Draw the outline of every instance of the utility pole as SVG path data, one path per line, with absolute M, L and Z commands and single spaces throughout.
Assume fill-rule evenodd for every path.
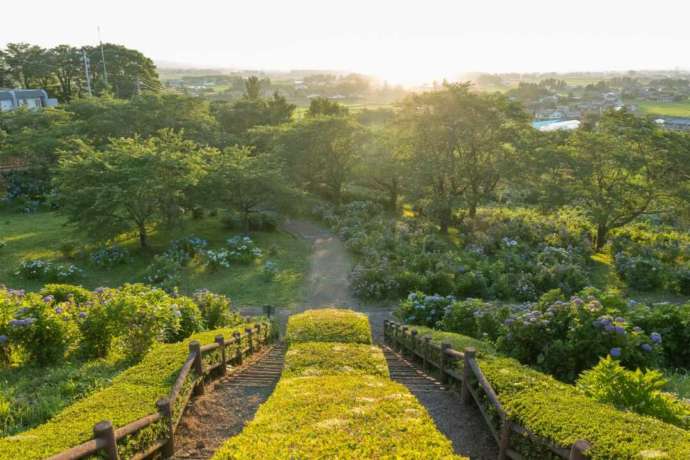
M 90 61 L 84 49 L 82 49 L 82 54 L 85 72 L 87 87 L 89 95 L 92 96 L 91 80 L 90 73 Z
M 108 77 L 105 58 L 103 44 L 101 38 L 100 30 L 100 26 L 97 26 L 98 37 L 100 46 L 102 61 L 103 70 L 104 76 L 104 81 L 106 88 L 108 85 Z

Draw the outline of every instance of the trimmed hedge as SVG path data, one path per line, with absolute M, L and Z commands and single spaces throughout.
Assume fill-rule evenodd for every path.
M 291 344 L 301 342 L 335 342 L 372 344 L 371 332 L 367 315 L 349 310 L 333 308 L 326 308 L 322 309 L 311 310 L 289 317 L 286 340 Z
M 197 333 L 180 343 L 170 344 L 158 344 L 136 365 L 124 371 L 113 379 L 112 385 L 97 392 L 69 406 L 47 422 L 35 428 L 16 435 L 0 439 L 0 460 L 26 460 L 41 459 L 68 449 L 87 441 L 93 437 L 93 425 L 103 420 L 111 420 L 115 427 L 121 427 L 156 411 L 156 401 L 160 398 L 168 395 L 189 352 L 188 345 L 192 340 L 197 340 L 203 344 L 212 343 L 216 335 L 221 334 L 228 338 L 236 331 L 243 332 L 244 326 Z M 127 458 L 128 450 L 134 450 L 134 446 L 127 446 L 122 458 Z M 155 433 L 148 433 L 143 429 L 141 437 L 155 436 Z M 143 442 L 143 439 L 137 439 L 133 442 Z
M 428 329 L 414 326 L 423 335 L 431 335 L 433 343 L 448 342 L 458 349 L 472 345 L 479 350 L 478 361 L 483 372 L 496 392 L 504 408 L 512 419 L 533 432 L 563 447 L 570 447 L 576 440 L 585 439 L 591 443 L 592 447 L 588 454 L 592 459 L 634 459 L 643 458 L 690 459 L 690 432 L 650 417 L 618 410 L 611 406 L 597 402 L 581 394 L 574 386 L 563 383 L 547 375 L 527 367 L 512 359 L 494 355 L 491 346 L 459 334 L 432 332 Z M 542 459 L 555 458 L 548 450 L 519 435 L 513 435 L 511 445 L 527 459 Z
M 383 377 L 389 377 L 387 363 L 381 349 L 375 346 L 363 344 L 330 343 L 322 342 L 306 342 L 292 345 L 286 355 L 282 376 L 284 378 L 307 376 L 316 376 L 340 374 L 351 375 L 371 375 Z
M 254 419 L 239 435 L 229 439 L 214 455 L 213 460 L 250 459 L 310 459 L 323 458 L 343 460 L 348 459 L 456 459 L 463 458 L 454 455 L 451 443 L 438 431 L 424 408 L 404 386 L 384 378 L 369 376 L 339 376 L 305 377 L 282 379 L 270 399 L 260 407 Z

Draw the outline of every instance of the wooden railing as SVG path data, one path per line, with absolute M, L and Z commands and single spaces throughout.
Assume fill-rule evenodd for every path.
M 588 458 L 585 453 L 592 445 L 582 439 L 569 448 L 560 447 L 549 440 L 532 432 L 509 417 L 494 390 L 482 371 L 476 359 L 476 349 L 467 347 L 462 352 L 452 349 L 450 344 L 442 343 L 440 346 L 432 342 L 430 336 L 420 336 L 417 330 L 395 322 L 386 320 L 384 324 L 384 339 L 394 350 L 420 361 L 426 372 L 436 371 L 444 384 L 460 386 L 461 399 L 466 405 L 474 400 L 499 447 L 499 460 L 509 459 L 522 460 L 523 456 L 511 447 L 511 434 L 516 433 L 547 449 L 557 457 L 570 460 L 584 460 Z M 456 364 L 460 360 L 463 364 L 462 373 L 458 372 Z
M 244 358 L 251 355 L 268 343 L 271 337 L 270 326 L 264 322 L 245 329 L 244 333 L 234 332 L 232 339 L 226 340 L 222 335 L 216 336 L 214 343 L 203 346 L 197 341 L 189 343 L 189 354 L 180 371 L 168 397 L 156 401 L 157 412 L 149 415 L 116 429 L 110 421 L 104 421 L 96 424 L 93 428 L 94 438 L 82 444 L 50 457 L 49 460 L 76 460 L 101 453 L 108 460 L 119 460 L 122 446 L 118 447 L 118 442 L 141 433 L 145 428 L 154 428 L 157 423 L 161 433 L 142 450 L 127 456 L 133 460 L 141 460 L 149 457 L 156 453 L 160 453 L 164 459 L 171 457 L 175 450 L 175 432 L 186 407 L 193 394 L 203 394 L 205 380 L 215 375 L 220 376 L 227 374 L 227 364 L 240 365 Z

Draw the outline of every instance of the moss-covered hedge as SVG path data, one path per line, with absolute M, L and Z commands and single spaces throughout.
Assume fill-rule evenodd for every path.
M 652 418 L 618 410 L 611 406 L 596 402 L 579 393 L 575 387 L 558 381 L 547 375 L 524 366 L 515 360 L 494 355 L 491 346 L 459 334 L 432 332 L 428 329 L 414 326 L 423 335 L 430 335 L 435 343 L 448 342 L 458 349 L 468 346 L 475 346 L 479 351 L 478 360 L 480 367 L 496 392 L 505 409 L 514 421 L 560 446 L 568 448 L 577 440 L 584 439 L 592 443 L 592 448 L 588 453 L 592 459 L 635 459 L 654 458 L 686 460 L 690 458 L 690 432 Z M 510 444 L 528 459 L 552 459 L 552 453 L 523 437 L 515 434 Z
M 375 346 L 363 344 L 355 344 L 327 342 L 306 342 L 292 345 L 287 353 L 282 374 L 283 378 L 342 374 L 351 375 L 370 375 L 384 377 L 389 377 L 387 363 L 381 349 Z
M 216 335 L 221 334 L 228 338 L 236 331 L 243 332 L 244 326 L 222 329 L 195 334 L 183 342 L 172 344 L 158 344 L 136 365 L 123 372 L 113 379 L 112 385 L 97 392 L 68 407 L 44 424 L 17 435 L 0 439 L 0 460 L 29 460 L 45 458 L 80 444 L 92 438 L 93 425 L 103 420 L 111 420 L 115 427 L 121 427 L 149 414 L 156 412 L 155 402 L 160 398 L 168 395 L 181 367 L 188 355 L 188 345 L 191 340 L 198 340 L 203 344 L 212 343 Z M 133 445 L 125 449 L 123 457 L 127 459 L 127 452 L 135 450 Z
M 320 377 L 305 377 L 282 379 L 270 399 L 261 406 L 254 419 L 239 435 L 232 438 L 214 455 L 214 460 L 249 459 L 399 459 L 456 459 L 450 441 L 438 432 L 427 412 L 404 386 L 381 377 L 340 375 Z
M 371 344 L 371 332 L 367 316 L 350 310 L 331 308 L 311 310 L 289 317 L 287 329 L 287 340 L 289 344 L 300 342 L 334 342 Z

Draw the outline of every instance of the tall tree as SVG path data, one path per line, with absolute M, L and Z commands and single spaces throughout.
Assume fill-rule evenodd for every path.
M 349 112 L 348 108 L 336 102 L 323 97 L 318 97 L 311 100 L 307 115 L 311 117 L 322 116 L 346 116 Z
M 101 53 L 101 46 L 89 47 L 84 48 L 89 57 L 94 89 L 98 95 L 110 93 L 118 98 L 130 98 L 136 95 L 160 92 L 161 86 L 156 68 L 152 60 L 136 50 L 119 45 L 106 43 Z M 103 57 L 105 55 L 105 67 Z
M 46 50 L 38 46 L 25 43 L 8 43 L 4 52 L 4 58 L 5 64 L 12 79 L 24 88 L 44 88 L 50 85 L 53 78 L 52 69 Z
M 50 64 L 58 83 L 56 94 L 61 101 L 69 102 L 73 99 L 82 95 L 82 83 L 84 79 L 84 72 L 81 52 L 77 49 L 68 45 L 60 45 L 48 51 L 48 57 Z

